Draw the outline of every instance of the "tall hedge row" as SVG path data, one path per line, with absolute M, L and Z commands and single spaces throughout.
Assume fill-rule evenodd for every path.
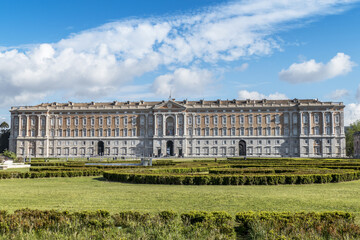
M 150 184 L 159 184 L 182 185 L 267 185 L 290 184 L 302 184 L 325 183 L 330 183 L 348 181 L 356 180 L 360 179 L 360 172 L 350 172 L 331 174 L 318 174 L 296 175 L 266 175 L 262 176 L 260 175 L 256 176 L 236 175 L 179 175 L 157 174 L 128 173 L 112 171 L 107 171 L 103 173 L 104 178 L 110 181 L 113 181 L 129 183 Z

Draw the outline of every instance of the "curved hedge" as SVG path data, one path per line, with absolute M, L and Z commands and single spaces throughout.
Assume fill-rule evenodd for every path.
M 127 183 L 150 184 L 161 184 L 184 185 L 267 185 L 290 184 L 302 184 L 325 183 L 330 183 L 348 181 L 356 180 L 360 179 L 360 172 L 351 171 L 342 173 L 324 174 L 291 175 L 213 175 L 212 174 L 206 175 L 195 175 L 181 174 L 175 175 L 165 174 L 135 173 L 112 171 L 107 171 L 103 173 L 104 178 L 110 181 L 114 181 Z

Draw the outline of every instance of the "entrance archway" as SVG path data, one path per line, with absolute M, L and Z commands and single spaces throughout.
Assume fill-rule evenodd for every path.
M 246 156 L 246 142 L 244 140 L 240 140 L 239 143 L 239 156 Z
M 103 156 L 104 154 L 104 142 L 103 141 L 99 141 L 98 144 L 98 154 L 99 156 Z
M 174 156 L 174 146 L 173 141 L 167 141 L 166 148 L 166 154 L 169 156 Z

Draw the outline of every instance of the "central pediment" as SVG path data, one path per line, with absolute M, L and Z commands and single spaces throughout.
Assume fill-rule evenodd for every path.
M 153 109 L 166 110 L 185 110 L 186 108 L 186 107 L 172 100 L 168 100 L 168 101 L 161 102 L 161 103 L 154 106 Z

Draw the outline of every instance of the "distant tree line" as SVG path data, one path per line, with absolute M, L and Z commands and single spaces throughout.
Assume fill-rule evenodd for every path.
M 353 134 L 360 131 L 360 120 L 357 121 L 353 123 L 349 125 L 351 126 L 346 130 L 346 155 L 350 157 L 353 156 L 354 150 Z

